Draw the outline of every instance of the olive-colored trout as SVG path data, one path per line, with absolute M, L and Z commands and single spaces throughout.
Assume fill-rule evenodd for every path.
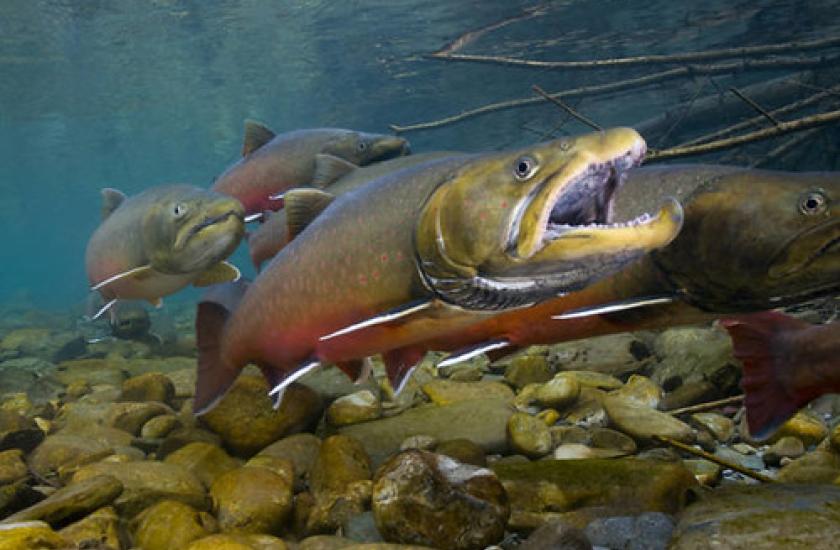
M 644 140 L 632 129 L 621 128 L 572 138 L 566 138 L 513 151 L 440 159 L 388 174 L 336 199 L 321 190 L 304 189 L 288 191 L 284 205 L 293 239 L 245 291 L 237 308 L 233 291 L 243 285 L 212 289 L 198 307 L 197 334 L 200 356 L 195 411 L 205 412 L 222 396 L 244 365 L 253 362 L 262 368 L 278 404 L 285 386 L 324 361 L 356 361 L 379 350 L 356 335 L 395 321 L 433 319 L 468 311 L 491 312 L 525 306 L 588 284 L 670 241 L 679 232 L 682 212 L 677 202 L 670 200 L 656 218 L 646 214 L 621 225 L 606 224 L 611 196 L 623 181 L 623 173 L 642 159 L 645 149 Z M 334 338 L 347 344 L 322 349 L 321 344 Z
M 317 187 L 323 187 L 357 166 L 406 154 L 409 150 L 408 142 L 400 137 L 332 128 L 305 129 L 277 134 L 258 122 L 247 120 L 245 124 L 245 132 L 241 159 L 220 175 L 213 184 L 212 190 L 240 199 L 248 215 L 260 214 L 264 211 L 280 209 L 283 205 L 282 196 L 285 191 L 293 187 L 313 185 Z
M 187 185 L 168 185 L 155 187 L 129 198 L 114 189 L 103 189 L 102 222 L 90 238 L 86 252 L 86 269 L 92 289 L 98 291 L 107 302 L 94 317 L 98 317 L 119 299 L 143 299 L 159 306 L 162 297 L 173 293 L 190 284 L 201 286 L 238 279 L 239 271 L 224 260 L 234 251 L 244 234 L 243 209 L 238 200 L 204 189 Z

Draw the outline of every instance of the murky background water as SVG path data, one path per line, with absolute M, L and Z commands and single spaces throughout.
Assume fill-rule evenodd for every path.
M 86 287 L 82 258 L 86 241 L 99 221 L 99 188 L 112 185 L 131 195 L 153 184 L 180 181 L 206 185 L 239 154 L 243 118 L 254 117 L 281 131 L 303 127 L 336 126 L 383 132 L 389 123 L 406 124 L 452 114 L 490 102 L 533 95 L 533 83 L 551 91 L 616 80 L 661 70 L 657 67 L 598 71 L 552 71 L 444 62 L 424 57 L 462 33 L 521 13 L 532 1 L 399 0 L 266 2 L 254 0 L 163 0 L 135 1 L 2 0 L 0 11 L 0 232 L 3 236 L 0 302 L 55 307 L 77 304 L 85 299 Z M 603 2 L 565 1 L 546 2 L 543 16 L 505 26 L 484 36 L 468 47 L 468 52 L 545 59 L 588 59 L 822 38 L 840 26 L 836 1 Z M 437 130 L 406 134 L 416 150 L 500 148 L 540 139 L 563 119 L 556 106 L 542 105 L 526 109 L 503 111 Z M 654 87 L 573 102 L 603 126 L 638 123 L 696 95 L 702 82 L 702 95 L 793 71 L 787 70 L 664 82 Z M 580 132 L 584 127 L 568 122 L 559 132 Z M 752 114 L 745 105 L 741 117 Z

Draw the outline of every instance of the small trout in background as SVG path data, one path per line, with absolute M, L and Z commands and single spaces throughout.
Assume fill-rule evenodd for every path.
M 211 186 L 213 190 L 236 198 L 243 204 L 249 219 L 266 211 L 277 210 L 283 207 L 282 194 L 290 188 L 304 186 L 324 187 L 358 166 L 410 153 L 408 141 L 400 137 L 332 128 L 306 129 L 277 134 L 258 122 L 246 120 L 245 127 L 242 158 L 220 175 Z
M 778 312 L 770 311 L 725 319 L 721 322 L 732 338 L 735 357 L 743 363 L 742 389 L 745 393 L 746 416 L 751 435 L 760 440 L 768 438 L 789 418 L 815 398 L 828 393 L 840 393 L 840 322 L 821 325 L 815 325 Z
M 85 263 L 91 290 L 98 291 L 106 303 L 92 318 L 98 318 L 119 300 L 145 300 L 157 306 L 164 297 L 189 285 L 202 286 L 239 279 L 239 270 L 224 260 L 236 249 L 244 234 L 243 207 L 237 200 L 208 190 L 186 185 L 156 186 L 130 198 L 115 189 L 103 189 L 102 222 L 88 241 Z

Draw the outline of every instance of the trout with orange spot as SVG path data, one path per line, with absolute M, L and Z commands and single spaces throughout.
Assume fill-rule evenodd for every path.
M 605 225 L 609 198 L 622 183 L 624 172 L 639 162 L 646 151 L 643 139 L 632 129 L 621 128 L 572 138 L 566 138 L 513 151 L 440 159 L 388 174 L 335 199 L 319 190 L 296 190 L 287 192 L 285 209 L 294 238 L 246 290 L 241 284 L 212 290 L 198 306 L 197 335 L 200 353 L 195 409 L 201 415 L 223 396 L 244 365 L 255 362 L 267 378 L 277 405 L 286 386 L 324 361 L 354 361 L 379 350 L 362 344 L 363 354 L 350 353 L 336 346 L 329 353 L 320 347 L 323 337 L 406 319 L 440 318 L 472 311 L 487 314 L 527 305 L 587 285 L 671 240 L 679 230 L 681 210 L 672 200 L 661 216 L 642 215 L 631 224 Z M 348 343 L 359 344 L 351 335 Z

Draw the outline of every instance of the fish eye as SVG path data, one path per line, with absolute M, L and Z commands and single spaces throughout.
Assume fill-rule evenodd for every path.
M 514 174 L 518 180 L 523 180 L 530 178 L 537 170 L 537 163 L 532 157 L 524 156 L 516 160 L 514 164 Z
M 357 149 L 359 152 L 363 152 L 367 150 L 368 146 L 367 142 L 365 141 L 360 141 L 357 145 Z
M 176 217 L 180 217 L 185 214 L 187 209 L 185 205 L 181 203 L 179 203 L 175 205 L 173 209 L 173 213 Z
M 799 211 L 803 214 L 811 216 L 821 214 L 826 211 L 828 203 L 828 199 L 822 191 L 811 191 L 806 194 L 800 199 L 799 206 Z

